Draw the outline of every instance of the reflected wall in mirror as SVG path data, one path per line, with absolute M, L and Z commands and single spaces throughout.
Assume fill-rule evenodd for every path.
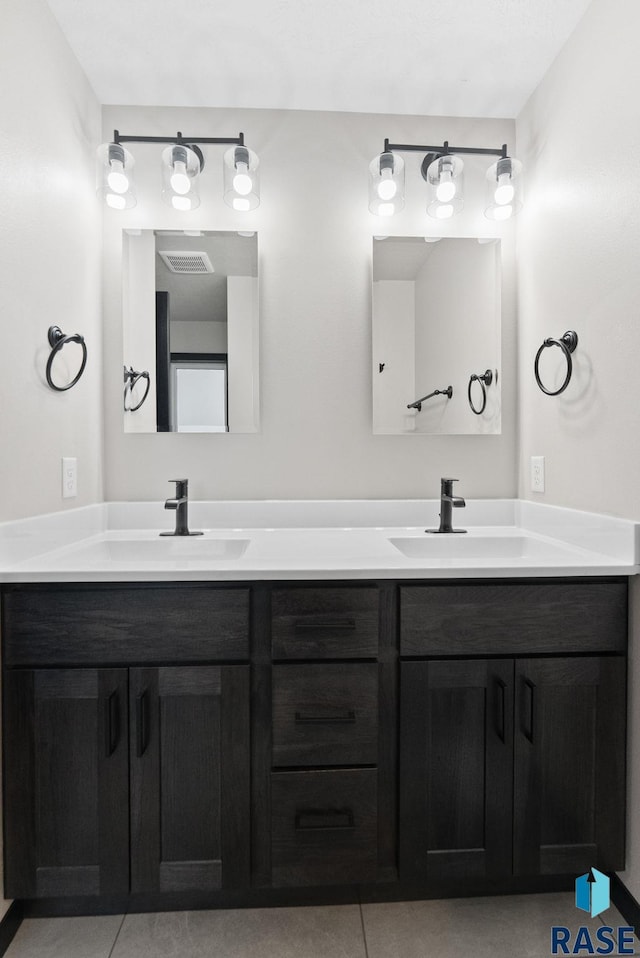
M 259 342 L 257 235 L 225 231 L 190 232 L 163 230 L 125 231 L 123 246 L 123 328 L 124 367 L 150 371 L 151 387 L 146 401 L 134 412 L 124 411 L 125 432 L 256 432 L 259 428 L 258 346 Z M 140 397 L 135 393 L 146 385 L 142 381 L 127 398 L 126 406 L 135 407 Z
M 501 430 L 500 372 L 501 354 L 501 241 L 470 238 L 445 238 L 427 243 L 423 237 L 389 237 L 373 241 L 372 341 L 373 347 L 373 434 L 499 434 Z M 484 376 L 488 369 L 492 373 L 490 386 L 474 380 L 471 385 L 471 400 L 477 411 L 483 404 L 483 384 L 487 401 L 480 415 L 473 412 L 469 402 L 470 376 Z M 407 406 L 437 390 L 445 390 L 452 386 L 452 396 L 437 395 L 423 401 L 420 410 Z

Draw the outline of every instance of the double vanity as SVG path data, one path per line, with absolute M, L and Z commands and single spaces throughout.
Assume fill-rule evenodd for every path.
M 32 914 L 312 901 L 372 899 L 560 888 L 593 865 L 607 872 L 624 867 L 627 582 L 638 570 L 635 523 L 509 500 L 486 500 L 455 511 L 466 534 L 437 536 L 439 501 L 191 503 L 189 525 L 204 535 L 171 537 L 173 517 L 158 503 L 110 503 L 0 526 L 4 711 L 5 895 L 29 902 Z

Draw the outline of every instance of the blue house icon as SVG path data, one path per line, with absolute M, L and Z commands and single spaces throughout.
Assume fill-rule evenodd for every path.
M 610 881 L 609 877 L 595 868 L 591 868 L 589 872 L 576 879 L 575 886 L 575 903 L 577 908 L 589 913 L 593 918 L 610 907 Z

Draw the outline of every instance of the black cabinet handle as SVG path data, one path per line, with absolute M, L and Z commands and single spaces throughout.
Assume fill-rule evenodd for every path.
M 496 678 L 495 683 L 496 693 L 496 733 L 501 742 L 505 744 L 506 740 L 505 735 L 505 719 L 506 697 L 506 685 L 502 679 Z
M 355 827 L 353 810 L 344 806 L 344 808 L 306 809 L 301 809 L 296 812 L 295 819 L 295 830 L 300 831 L 340 829 L 350 829 Z
M 114 690 L 105 701 L 105 708 L 106 716 L 105 727 L 106 731 L 105 736 L 105 747 L 106 757 L 109 758 L 115 751 L 118 745 L 120 736 L 120 719 L 119 698 L 118 691 Z
M 523 684 L 524 684 L 523 707 L 523 725 L 522 730 L 524 735 L 529 742 L 533 744 L 534 738 L 535 714 L 535 684 L 525 677 Z
M 148 690 L 146 690 L 137 697 L 136 705 L 137 713 L 137 756 L 142 757 L 146 751 L 149 743 L 149 695 Z
M 354 631 L 356 628 L 356 622 L 354 618 L 350 617 L 344 617 L 342 618 L 308 618 L 295 620 L 294 627 L 296 631 L 323 630 L 329 629 L 334 630 Z
M 295 724 L 304 725 L 334 725 L 353 724 L 357 721 L 354 710 L 348 710 L 341 714 L 312 715 L 312 714 L 306 715 L 298 711 L 295 712 Z

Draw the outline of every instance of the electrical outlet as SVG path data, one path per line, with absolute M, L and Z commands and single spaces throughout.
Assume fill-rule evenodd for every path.
M 532 456 L 530 460 L 531 470 L 531 491 L 541 493 L 545 492 L 545 460 L 544 456 Z
M 61 475 L 62 481 L 62 497 L 65 498 L 77 497 L 77 458 L 62 457 L 62 471 Z

